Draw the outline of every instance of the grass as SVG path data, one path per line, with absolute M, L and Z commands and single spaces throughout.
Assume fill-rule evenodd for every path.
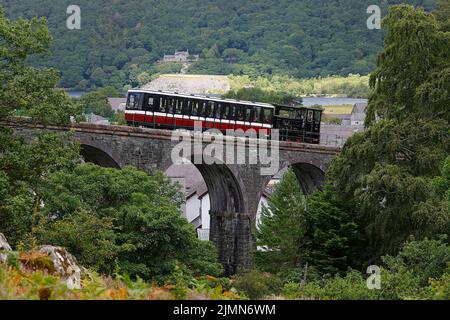
M 327 115 L 342 114 L 351 114 L 353 107 L 353 105 L 332 105 L 330 106 L 323 106 L 324 110 L 323 113 Z

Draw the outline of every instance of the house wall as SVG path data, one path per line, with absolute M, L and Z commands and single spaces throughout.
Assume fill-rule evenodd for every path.
M 201 202 L 196 195 L 192 195 L 186 202 L 186 210 L 185 208 L 186 219 L 190 222 L 192 221 L 199 216 L 200 210 Z
M 209 229 L 210 227 L 210 216 L 209 212 L 210 208 L 210 199 L 209 194 L 207 194 L 202 197 L 200 202 L 201 204 L 202 224 L 202 228 L 205 229 Z

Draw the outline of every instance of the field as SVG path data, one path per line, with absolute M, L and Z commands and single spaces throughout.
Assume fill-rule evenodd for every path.
M 323 113 L 327 115 L 346 114 L 351 114 L 353 107 L 353 105 L 333 105 L 331 106 L 323 106 L 324 110 Z

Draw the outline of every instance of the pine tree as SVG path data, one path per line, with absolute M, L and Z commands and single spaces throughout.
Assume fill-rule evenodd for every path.
M 300 188 L 297 178 L 292 170 L 288 170 L 283 176 L 282 180 L 276 185 L 272 194 L 268 200 L 268 206 L 263 206 L 260 223 L 258 227 L 257 236 L 257 245 L 268 249 L 260 255 L 263 256 L 263 270 L 275 272 L 279 271 L 282 269 L 289 269 L 299 267 L 304 263 L 303 258 L 303 246 L 305 242 L 306 225 L 305 214 L 305 198 Z
M 390 13 L 383 22 L 383 26 L 388 30 L 383 51 L 379 55 L 375 72 L 371 76 L 370 84 L 373 91 L 367 108 L 366 131 L 352 136 L 345 145 L 341 153 L 332 164 L 328 176 L 333 186 L 339 193 L 344 202 L 353 204 L 355 217 L 367 239 L 366 249 L 361 252 L 371 263 L 383 254 L 395 254 L 405 240 L 412 236 L 418 239 L 435 236 L 440 233 L 448 233 L 450 214 L 445 208 L 431 206 L 429 200 L 433 198 L 432 182 L 434 177 L 441 175 L 443 162 L 450 152 L 450 137 L 449 132 L 450 110 L 450 33 L 442 30 L 442 24 L 437 21 L 434 15 L 407 5 L 391 7 Z

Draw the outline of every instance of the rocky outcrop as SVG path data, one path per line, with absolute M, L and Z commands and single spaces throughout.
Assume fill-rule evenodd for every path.
M 8 258 L 7 254 L 2 252 L 6 251 L 10 251 L 12 250 L 5 236 L 1 233 L 0 234 L 0 263 L 6 263 Z
M 52 262 L 54 269 L 54 273 L 66 279 L 67 285 L 69 289 L 80 289 L 81 285 L 82 269 L 78 265 L 76 260 L 74 256 L 73 256 L 63 248 L 61 247 L 46 245 L 40 247 L 38 251 L 47 255 L 48 255 Z

